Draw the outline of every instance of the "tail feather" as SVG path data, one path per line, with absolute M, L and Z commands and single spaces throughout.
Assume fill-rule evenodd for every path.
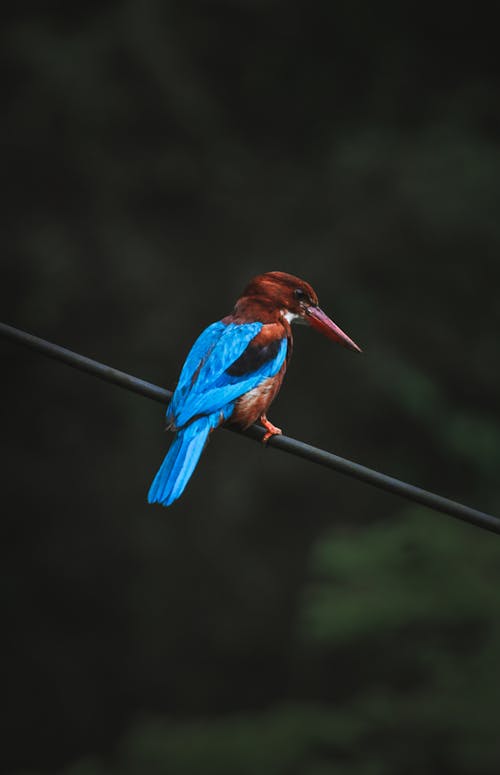
M 148 503 L 161 503 L 166 507 L 179 498 L 186 486 L 198 462 L 205 445 L 209 432 L 213 426 L 209 417 L 202 417 L 178 432 L 165 457 L 152 483 L 148 493 Z

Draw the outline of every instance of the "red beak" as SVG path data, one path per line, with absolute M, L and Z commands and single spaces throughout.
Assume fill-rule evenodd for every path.
M 338 342 L 349 349 L 359 352 L 362 352 L 360 347 L 356 344 L 317 306 L 311 306 L 306 309 L 307 316 L 306 321 L 315 329 L 331 340 Z

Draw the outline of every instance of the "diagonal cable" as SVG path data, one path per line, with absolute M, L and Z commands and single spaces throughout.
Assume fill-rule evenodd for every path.
M 282 435 L 272 437 L 268 444 L 273 447 L 350 476 L 371 485 L 395 494 L 492 532 L 500 534 L 500 519 L 496 517 L 412 485 L 326 451 L 289 437 Z M 170 398 L 172 392 L 123 372 L 6 324 L 0 322 L 0 334 L 9 339 L 113 384 L 166 405 Z M 254 425 L 245 432 L 234 428 L 229 429 L 261 442 L 264 434 L 264 428 Z

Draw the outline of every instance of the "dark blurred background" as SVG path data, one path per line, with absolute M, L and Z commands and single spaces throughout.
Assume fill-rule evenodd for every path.
M 304 276 L 317 290 L 323 307 L 366 351 L 357 357 L 304 329 L 297 330 L 294 359 L 270 418 L 289 434 L 482 509 L 500 514 L 499 458 L 500 102 L 497 28 L 475 8 L 425 18 L 416 3 L 385 9 L 369 2 L 108 2 L 82 4 L 25 2 L 12 5 L 2 24 L 3 154 L 2 320 L 163 386 L 173 387 L 185 354 L 202 327 L 228 313 L 249 278 L 274 268 Z M 216 433 L 182 500 L 169 510 L 146 506 L 146 491 L 167 447 L 162 407 L 2 341 L 2 707 L 2 772 L 112 775 L 143 773 L 242 775 L 498 774 L 499 770 L 500 545 L 494 536 L 229 433 Z

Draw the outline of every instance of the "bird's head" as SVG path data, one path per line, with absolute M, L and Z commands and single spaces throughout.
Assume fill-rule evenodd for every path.
M 354 351 L 361 352 L 360 348 L 327 316 L 319 306 L 317 294 L 314 290 L 306 281 L 284 272 L 275 271 L 262 274 L 254 278 L 245 289 L 243 296 L 266 300 L 273 303 L 274 307 L 280 310 L 280 315 L 289 322 L 306 323 L 331 340 L 335 341 Z

